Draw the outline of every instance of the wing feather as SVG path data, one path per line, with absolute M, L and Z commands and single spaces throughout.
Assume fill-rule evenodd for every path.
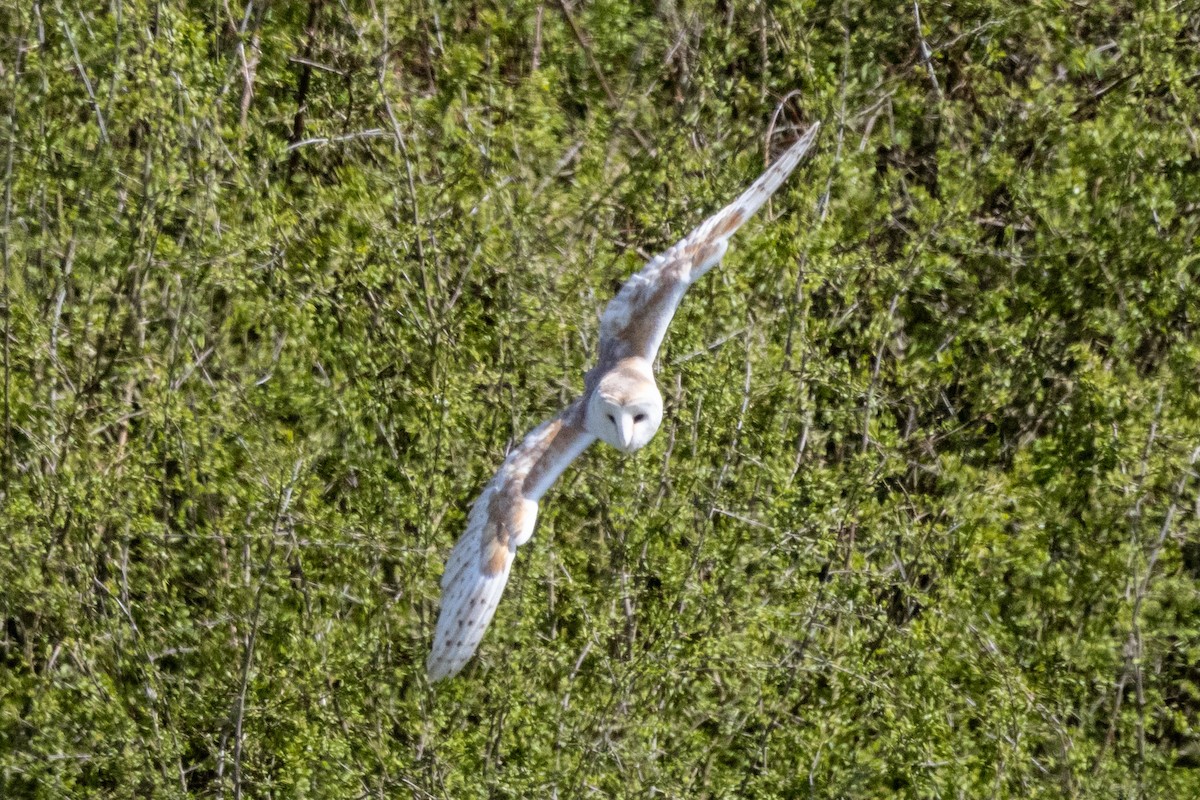
M 606 308 L 601 320 L 598 367 L 594 374 L 601 374 L 621 359 L 636 355 L 651 361 L 655 357 L 678 304 L 689 286 L 719 262 L 733 233 L 752 216 L 783 183 L 810 149 L 820 125 L 816 123 L 748 188 L 734 201 L 710 217 L 683 239 L 645 265 L 642 270 L 630 277 Z
M 517 547 L 527 541 L 536 523 L 539 499 L 571 462 L 595 439 L 585 428 L 582 401 L 575 402 L 561 414 L 532 431 L 508 457 L 496 475 L 472 505 L 466 529 L 449 556 L 441 582 L 442 602 L 426 671 L 434 682 L 458 673 L 472 657 L 492 619 L 509 576 Z
M 540 499 L 562 472 L 596 438 L 585 429 L 584 399 L 579 399 L 555 418 L 533 430 L 509 456 L 471 508 L 466 530 L 450 554 L 441 582 L 442 603 L 426 670 L 433 681 L 456 674 L 472 657 L 493 617 L 509 576 L 517 548 L 532 535 Z M 739 197 L 629 279 L 601 317 L 600 362 L 585 381 L 590 392 L 594 377 L 603 374 L 620 360 L 633 355 L 653 360 L 678 303 L 689 286 L 722 258 L 731 235 L 768 200 L 809 150 L 819 126 L 815 125 Z

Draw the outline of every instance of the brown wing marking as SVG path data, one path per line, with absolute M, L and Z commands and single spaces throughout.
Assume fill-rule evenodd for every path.
M 540 486 L 548 476 L 548 470 L 560 460 L 574 443 L 575 439 L 583 430 L 582 402 L 577 401 L 563 415 L 547 423 L 542 439 L 531 449 L 525 457 L 529 462 L 522 482 L 522 489 L 530 489 Z
M 738 229 L 746 217 L 740 209 L 734 209 L 724 218 L 712 233 L 711 238 L 719 238 L 730 234 Z M 696 260 L 704 260 L 702 259 L 693 259 Z
M 653 360 L 685 290 L 719 261 L 732 234 L 753 215 L 782 184 L 811 147 L 821 124 L 816 123 L 736 199 L 703 222 L 689 234 L 665 252 L 654 258 L 628 280 L 606 308 L 601 323 L 598 372 L 602 372 L 622 357 L 634 355 Z
M 496 575 L 503 571 L 506 566 L 510 548 L 509 544 L 511 537 L 501 515 L 508 511 L 496 501 L 504 496 L 498 491 L 491 498 L 488 523 L 485 525 L 481 544 L 483 572 L 488 575 Z
M 569 463 L 594 439 L 583 424 L 582 401 L 577 401 L 562 414 L 533 431 L 510 455 L 468 515 L 467 527 L 448 559 L 442 581 L 442 603 L 426 670 L 433 681 L 456 674 L 470 660 L 491 621 L 506 584 L 517 546 L 532 530 L 537 514 L 537 501 Z
M 482 539 L 482 562 L 485 574 L 496 575 L 507 567 L 508 552 L 514 548 L 511 542 L 535 520 L 528 520 L 526 501 L 539 499 L 548 482 L 558 475 L 549 474 L 556 466 L 561 470 L 562 461 L 584 433 L 582 422 L 582 404 L 578 401 L 557 418 L 549 421 L 529 435 L 512 455 L 498 477 L 500 481 L 488 500 L 488 513 Z

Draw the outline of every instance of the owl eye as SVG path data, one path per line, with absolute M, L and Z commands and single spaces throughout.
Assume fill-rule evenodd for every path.
M 615 418 L 613 414 L 608 414 L 607 416 L 611 423 L 615 424 L 616 423 Z
M 640 413 L 634 416 L 634 422 L 637 423 L 643 422 L 646 418 L 646 414 Z

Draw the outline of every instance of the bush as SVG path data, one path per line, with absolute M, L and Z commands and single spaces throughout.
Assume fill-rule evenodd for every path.
M 3 456 L 0 460 L 0 795 L 7 797 L 880 797 L 1184 797 L 1200 795 L 1200 332 L 1199 18 L 1177 4 L 791 2 L 786 4 L 480 3 L 175 3 L 39 3 L 3 17 Z M 574 397 L 595 354 L 598 314 L 623 278 L 731 198 L 812 120 L 826 122 L 816 153 L 684 301 L 659 358 L 667 421 L 654 442 L 632 460 L 593 447 L 551 492 L 478 656 L 460 678 L 430 688 L 423 674 L 444 558 L 508 445 Z

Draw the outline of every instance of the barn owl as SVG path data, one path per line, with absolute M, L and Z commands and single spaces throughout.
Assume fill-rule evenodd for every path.
M 494 614 L 518 549 L 532 536 L 541 498 L 568 465 L 597 438 L 628 455 L 648 444 L 662 422 L 663 403 L 651 366 L 675 311 L 686 289 L 721 261 L 731 236 L 781 185 L 810 149 L 820 124 L 815 124 L 739 197 L 628 279 L 601 315 L 598 364 L 585 374 L 583 395 L 556 416 L 533 430 L 510 454 L 472 506 L 465 531 L 449 555 L 441 583 L 441 608 L 426 668 L 432 682 L 457 674 L 474 654 Z

